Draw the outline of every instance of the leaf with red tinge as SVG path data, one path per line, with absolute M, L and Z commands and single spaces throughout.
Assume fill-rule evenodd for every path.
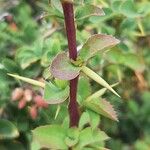
M 104 11 L 99 7 L 93 5 L 87 4 L 86 5 L 82 5 L 78 7 L 75 13 L 76 19 L 77 20 L 84 19 L 91 16 L 101 16 L 105 15 Z
M 59 53 L 54 59 L 52 62 L 50 69 L 52 75 L 56 78 L 63 80 L 71 80 L 78 76 L 81 69 L 81 67 L 77 67 L 72 64 L 68 56 L 67 57 L 67 53 L 66 53 L 62 52 L 64 53 Z
M 94 35 L 93 35 L 88 39 L 79 52 L 79 57 L 85 61 L 87 61 L 87 60 L 95 55 L 96 55 L 97 52 L 101 52 L 102 53 L 106 51 L 106 49 L 108 49 L 118 44 L 120 41 L 114 37 L 110 35 L 102 34 L 96 34 Z
M 115 121 L 118 121 L 118 118 L 116 112 L 113 107 L 110 103 L 111 102 L 109 102 L 105 100 L 101 100 L 95 99 L 96 100 L 86 101 L 85 100 L 84 105 L 95 112 L 102 115 Z

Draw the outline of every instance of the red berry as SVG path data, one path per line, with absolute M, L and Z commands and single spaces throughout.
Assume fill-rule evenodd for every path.
M 32 100 L 32 96 L 33 94 L 32 90 L 28 89 L 25 89 L 24 94 L 24 99 L 28 102 L 30 102 Z
M 29 110 L 30 115 L 33 120 L 35 120 L 36 119 L 38 114 L 37 109 L 37 107 L 36 106 L 32 106 Z
M 14 101 L 19 100 L 22 98 L 23 94 L 23 92 L 24 92 L 22 88 L 16 88 L 12 93 L 11 99 Z
M 41 97 L 43 96 L 38 95 L 34 97 L 34 101 L 38 107 L 42 107 L 47 108 L 48 106 L 47 102 L 45 102 L 43 98 Z
M 18 108 L 20 109 L 23 109 L 26 105 L 26 100 L 24 98 L 20 100 L 18 104 Z

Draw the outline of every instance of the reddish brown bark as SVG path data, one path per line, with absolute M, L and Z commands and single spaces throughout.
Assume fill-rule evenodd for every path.
M 77 56 L 77 52 L 76 39 L 76 31 L 75 27 L 74 16 L 73 3 L 69 1 L 62 1 L 63 10 L 64 14 L 66 30 L 68 42 L 69 54 L 70 59 L 76 60 Z M 69 111 L 70 121 L 70 127 L 74 126 L 78 126 L 79 119 L 79 115 L 77 101 L 77 91 L 78 81 L 78 77 L 70 81 L 70 101 L 68 111 Z

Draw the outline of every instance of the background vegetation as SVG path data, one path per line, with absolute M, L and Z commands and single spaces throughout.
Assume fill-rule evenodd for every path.
M 7 76 L 7 73 L 16 73 L 20 75 L 36 79 L 42 81 L 42 78 L 47 79 L 51 77 L 49 73 L 49 64 L 57 53 L 67 48 L 67 41 L 64 28 L 63 16 L 57 1 L 51 6 L 47 0 L 40 1 L 30 0 L 1 0 L 0 3 L 0 119 L 0 150 L 11 149 L 17 150 L 26 149 L 30 149 L 31 139 L 32 139 L 31 130 L 40 125 L 50 124 L 52 121 L 57 123 L 62 121 L 63 117 L 59 114 L 56 120 L 55 115 L 56 108 L 39 103 L 38 99 L 42 92 L 31 86 Z M 83 13 L 76 14 L 77 38 L 78 48 L 91 34 L 100 33 L 110 34 L 120 39 L 121 43 L 110 51 L 105 55 L 98 55 L 89 61 L 89 67 L 96 71 L 106 79 L 109 83 L 120 82 L 116 89 L 123 99 L 120 99 L 108 92 L 104 96 L 118 109 L 119 123 L 115 123 L 107 119 L 101 117 L 101 123 L 100 127 L 112 138 L 106 143 L 107 147 L 113 150 L 150 150 L 150 104 L 150 49 L 150 2 L 146 0 L 86 0 L 83 2 L 97 5 L 102 7 L 106 15 L 100 17 L 92 16 L 85 19 L 82 17 Z M 88 91 L 87 86 L 93 91 L 98 88 L 94 82 L 90 81 L 90 85 L 82 86 L 82 92 Z M 21 92 L 22 88 L 25 99 L 15 100 L 16 89 Z M 1 130 L 5 125 L 5 123 L 11 126 L 10 130 L 5 131 L 5 135 Z M 75 6 L 76 10 L 80 6 L 83 0 L 77 0 Z M 13 136 L 19 131 L 20 135 L 17 139 Z M 15 124 L 18 131 L 11 132 Z M 67 114 L 66 110 L 62 108 L 62 113 Z M 11 122 L 3 122 L 8 119 Z M 85 14 L 89 13 L 85 10 Z

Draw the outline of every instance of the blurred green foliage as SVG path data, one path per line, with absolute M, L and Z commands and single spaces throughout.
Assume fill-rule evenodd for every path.
M 91 16 L 87 18 L 76 19 L 77 33 L 77 39 L 78 49 L 84 43 L 91 34 L 100 33 L 111 34 L 121 40 L 120 44 L 112 50 L 102 55 L 98 55 L 89 61 L 89 67 L 101 74 L 110 83 L 120 82 L 120 84 L 117 88 L 117 90 L 122 97 L 122 101 L 108 92 L 104 96 L 115 105 L 118 110 L 119 118 L 119 123 L 115 123 L 101 117 L 101 128 L 113 138 L 107 142 L 107 147 L 113 150 L 131 149 L 140 150 L 149 150 L 150 146 L 150 100 L 150 68 L 150 25 L 149 27 L 150 19 L 150 2 L 147 0 L 94 0 L 81 0 L 77 1 L 75 0 L 75 10 L 78 10 L 83 1 L 86 3 L 94 4 L 103 8 L 106 15 L 101 17 L 95 16 Z M 0 118 L 1 118 L 11 121 L 17 128 L 20 134 L 16 139 L 12 140 L 1 139 L 1 130 L 0 133 L 0 149 L 12 149 L 16 150 L 29 149 L 31 142 L 31 130 L 40 125 L 50 124 L 51 122 L 62 123 L 64 120 L 63 116 L 59 115 L 56 120 L 54 119 L 57 108 L 54 106 L 44 110 L 40 108 L 38 117 L 36 120 L 32 120 L 28 113 L 28 108 L 30 105 L 21 110 L 17 109 L 17 102 L 12 102 L 11 95 L 14 88 L 23 85 L 25 88 L 29 86 L 7 76 L 7 73 L 16 73 L 20 75 L 37 79 L 43 77 L 48 80 L 51 76 L 48 70 L 49 65 L 57 53 L 67 49 L 67 42 L 65 33 L 62 13 L 61 8 L 57 2 L 50 5 L 47 0 L 42 1 L 24 0 L 16 0 L 13 2 L 10 0 L 2 0 L 0 3 Z M 89 95 L 89 91 L 93 91 L 99 87 L 92 81 L 84 81 L 81 77 L 79 84 L 79 95 L 83 96 Z M 63 104 L 61 107 L 61 113 L 67 116 L 67 112 Z M 82 16 L 85 12 L 82 14 L 78 14 L 78 16 Z M 33 90 L 38 91 L 35 87 Z M 78 101 L 81 102 L 79 96 Z

